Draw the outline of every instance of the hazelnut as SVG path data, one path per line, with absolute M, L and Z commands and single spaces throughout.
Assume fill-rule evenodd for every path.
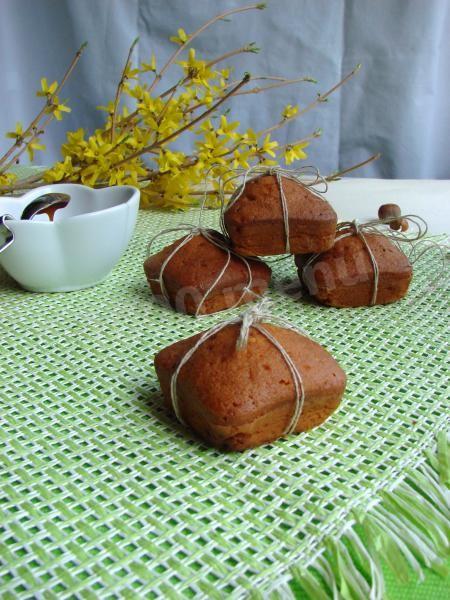
M 382 220 L 389 224 L 390 228 L 394 230 L 407 230 L 407 224 L 406 229 L 402 229 L 404 219 L 397 218 L 401 216 L 401 211 L 400 207 L 396 204 L 391 203 L 381 205 L 378 210 L 378 217 Z

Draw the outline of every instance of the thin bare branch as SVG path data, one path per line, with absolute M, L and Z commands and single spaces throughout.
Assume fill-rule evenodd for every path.
M 317 138 L 321 136 L 322 134 L 322 130 L 320 129 L 316 129 L 315 131 L 308 135 L 298 140 L 282 145 L 278 146 L 277 151 L 283 150 L 286 148 L 300 144 L 305 142 L 309 142 L 309 140 Z
M 302 78 L 287 79 L 265 86 L 257 86 L 248 90 L 240 92 L 235 95 L 244 95 L 255 94 L 269 90 L 286 86 L 301 82 L 316 82 L 312 78 L 306 77 L 300 77 Z
M 330 176 L 325 177 L 326 181 L 335 181 L 339 179 L 344 175 L 348 173 L 358 169 L 372 162 L 377 160 L 381 157 L 381 153 L 378 153 L 371 156 L 367 159 L 357 164 L 343 170 L 334 173 L 329 175 Z
M 131 61 L 133 52 L 135 47 L 138 42 L 139 38 L 137 37 L 130 46 L 126 62 L 122 72 L 121 78 L 117 87 L 114 102 L 111 125 L 110 137 L 110 141 L 113 142 L 114 140 L 116 124 L 117 112 L 123 87 L 127 78 L 127 74 Z
M 252 42 L 244 46 L 230 51 L 208 62 L 206 66 L 210 68 L 223 61 L 243 53 L 257 53 L 261 50 Z

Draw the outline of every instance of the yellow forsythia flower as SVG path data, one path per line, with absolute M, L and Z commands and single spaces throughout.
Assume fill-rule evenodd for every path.
M 265 138 L 263 142 L 263 143 L 259 149 L 259 152 L 266 154 L 267 154 L 273 157 L 275 156 L 275 152 L 273 150 L 279 146 L 279 143 L 276 141 L 271 141 L 269 133 Z
M 297 114 L 299 109 L 298 105 L 293 106 L 293 105 L 288 104 L 284 109 L 282 115 L 283 119 L 288 119 L 293 117 Z
M 45 144 L 41 144 L 39 138 L 35 138 L 35 139 L 27 143 L 26 149 L 29 157 L 30 161 L 33 161 L 34 157 L 34 151 L 45 150 Z
M 1 173 L 0 176 L 0 186 L 9 186 L 13 184 L 17 179 L 17 175 L 16 175 L 12 173 Z
M 157 67 L 156 64 L 156 57 L 154 53 L 152 53 L 150 63 L 141 62 L 141 71 L 144 72 L 156 72 Z
M 302 150 L 310 144 L 307 142 L 302 142 L 298 144 L 287 145 L 283 153 L 284 159 L 287 165 L 291 164 L 296 160 L 303 159 L 307 158 L 307 154 Z
M 222 115 L 220 118 L 220 126 L 217 130 L 218 134 L 228 137 L 230 139 L 236 139 L 238 136 L 234 130 L 239 126 L 239 122 L 237 121 L 230 123 L 228 123 L 226 116 Z
M 64 112 L 68 113 L 72 111 L 71 110 L 70 107 L 66 106 L 64 103 L 60 102 L 58 96 L 54 96 L 52 100 L 52 105 L 48 108 L 48 112 L 54 113 L 53 114 L 57 120 L 61 120 L 62 118 L 62 113 Z
M 23 127 L 23 126 L 19 121 L 18 123 L 17 121 L 15 130 L 6 133 L 6 137 L 14 139 L 19 140 L 22 138 L 24 132 Z
M 55 81 L 49 86 L 46 78 L 42 78 L 41 81 L 41 90 L 35 94 L 39 97 L 46 97 L 51 95 L 55 93 L 58 87 L 58 85 L 57 81 Z
M 180 45 L 184 44 L 189 38 L 189 37 L 184 30 L 185 29 L 179 28 L 177 32 L 179 36 L 173 36 L 169 38 L 170 40 L 171 41 Z

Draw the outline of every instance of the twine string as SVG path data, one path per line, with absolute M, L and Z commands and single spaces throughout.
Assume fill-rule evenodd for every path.
M 301 375 L 291 358 L 283 347 L 269 331 L 257 324 L 254 327 L 270 341 L 279 351 L 286 363 L 291 373 L 295 391 L 295 401 L 293 413 L 288 425 L 283 433 L 284 436 L 293 432 L 303 409 L 305 397 L 304 387 Z
M 428 292 L 432 292 L 441 284 L 446 282 L 445 276 L 447 269 L 447 261 L 450 257 L 450 247 L 446 238 L 441 242 L 430 239 L 424 239 L 419 241 L 413 245 L 411 254 L 409 259 L 413 265 L 426 254 L 432 251 L 437 251 L 439 255 L 441 263 L 441 267 L 429 281 L 426 290 Z M 409 303 L 413 302 L 414 298 L 410 298 Z
M 220 219 L 222 232 L 229 238 L 225 223 L 225 214 L 239 199 L 243 194 L 246 184 L 262 175 L 271 175 L 275 176 L 279 190 L 282 210 L 285 236 L 285 254 L 291 254 L 290 243 L 289 210 L 283 184 L 283 179 L 288 179 L 297 183 L 321 197 L 328 190 L 328 183 L 316 167 L 309 165 L 299 168 L 290 170 L 282 168 L 278 166 L 274 167 L 253 166 L 243 171 L 239 169 L 233 170 L 229 176 L 221 179 L 219 185 L 219 194 L 221 206 L 221 215 Z M 235 191 L 228 202 L 225 201 L 225 192 L 229 184 L 238 179 L 243 179 Z M 318 187 L 322 185 L 322 190 Z
M 384 219 L 375 219 L 363 223 L 359 223 L 355 220 L 342 222 L 337 225 L 335 242 L 350 236 L 356 235 L 361 239 L 370 259 L 373 271 L 373 287 L 370 305 L 372 306 L 376 304 L 379 282 L 379 266 L 372 250 L 366 238 L 367 234 L 384 236 L 392 241 L 400 251 L 402 251 L 409 259 L 415 251 L 416 242 L 425 236 L 428 230 L 428 226 L 424 219 L 417 215 L 405 215 L 398 217 L 391 217 Z M 401 231 L 396 231 L 387 227 L 392 221 L 404 220 L 411 224 L 415 229 L 414 233 L 406 234 Z M 321 253 L 317 253 L 310 256 L 302 268 L 302 278 L 307 269 L 312 266 Z M 402 246 L 403 243 L 410 244 L 410 250 L 409 255 L 405 252 Z
M 379 265 L 369 244 L 364 233 L 364 230 L 356 220 L 354 220 L 351 222 L 345 223 L 344 226 L 350 226 L 351 230 L 356 234 L 363 243 L 364 247 L 365 247 L 370 259 L 373 271 L 373 277 L 372 294 L 370 304 L 371 306 L 375 306 L 378 293 L 379 279 Z M 337 240 L 341 239 L 338 234 Z
M 285 253 L 290 255 L 290 237 L 289 214 L 288 207 L 281 176 L 280 177 L 280 173 L 276 170 L 275 175 L 279 190 L 282 208 L 283 216 L 283 220 L 285 232 Z
M 236 344 L 236 351 L 240 351 L 247 346 L 250 331 L 252 327 L 260 333 L 279 351 L 291 374 L 294 386 L 295 396 L 294 410 L 289 422 L 282 435 L 287 435 L 293 432 L 302 413 L 305 397 L 304 384 L 300 373 L 289 354 L 276 338 L 266 329 L 262 325 L 263 320 L 296 332 L 309 339 L 308 335 L 302 330 L 293 326 L 292 324 L 280 317 L 273 315 L 270 310 L 271 301 L 264 297 L 260 302 L 251 307 L 241 315 L 227 320 L 214 326 L 202 334 L 194 345 L 185 353 L 171 377 L 170 386 L 171 401 L 174 412 L 180 424 L 186 425 L 181 413 L 177 388 L 178 378 L 181 370 L 201 346 L 208 340 L 227 327 L 236 324 L 240 324 L 240 329 Z

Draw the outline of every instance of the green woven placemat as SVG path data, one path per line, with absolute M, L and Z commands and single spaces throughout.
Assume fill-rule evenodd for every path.
M 81 292 L 53 295 L 24 293 L 0 270 L 0 301 L 2 320 L 0 355 L 0 448 L 3 465 L 0 498 L 3 514 L 0 542 L 0 582 L 5 598 L 234 597 L 260 592 L 265 596 L 274 588 L 287 597 L 310 563 L 316 565 L 325 548 L 331 557 L 325 564 L 334 570 L 344 597 L 346 580 L 353 573 L 344 549 L 355 550 L 344 534 L 363 511 L 376 517 L 378 507 L 394 502 L 388 493 L 406 476 L 426 467 L 432 485 L 438 486 L 439 463 L 425 467 L 425 451 L 435 447 L 435 433 L 448 427 L 445 312 L 446 296 L 444 286 L 426 294 L 430 271 L 437 269 L 436 255 L 425 256 L 417 266 L 409 299 L 390 306 L 347 310 L 326 309 L 292 297 L 280 287 L 296 279 L 292 259 L 273 263 L 273 311 L 303 328 L 334 355 L 348 375 L 348 387 L 341 407 L 327 423 L 311 432 L 240 454 L 224 454 L 207 447 L 165 414 L 152 360 L 158 349 L 208 327 L 240 310 L 198 319 L 174 313 L 153 303 L 141 268 L 149 238 L 161 229 L 196 219 L 195 213 L 171 215 L 153 212 L 140 214 L 136 234 L 124 258 L 104 284 Z M 207 213 L 205 224 L 217 224 L 217 211 Z M 344 556 L 337 568 L 332 562 Z

